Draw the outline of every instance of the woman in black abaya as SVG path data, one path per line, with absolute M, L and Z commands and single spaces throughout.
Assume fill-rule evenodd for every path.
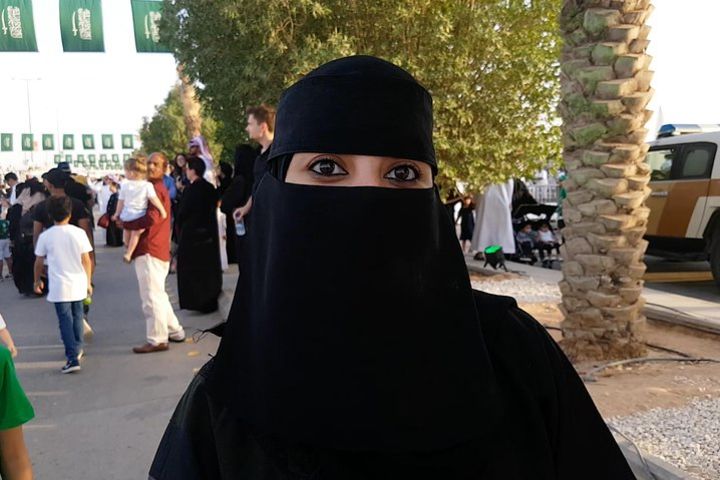
M 106 246 L 111 247 L 119 247 L 123 246 L 123 230 L 118 226 L 116 222 L 112 220 L 112 216 L 116 213 L 118 200 L 119 196 L 118 189 L 117 177 L 108 179 L 111 195 L 108 199 L 106 213 L 110 219 L 106 232 Z
M 189 157 L 187 167 L 187 177 L 191 183 L 185 188 L 175 219 L 175 226 L 178 232 L 177 271 L 179 304 L 180 308 L 207 313 L 218 309 L 218 299 L 222 286 L 217 219 L 216 211 L 218 199 L 217 190 L 203 178 L 205 167 L 204 161 L 197 157 Z
M 432 105 L 429 93 L 404 70 L 374 57 L 358 56 L 335 60 L 316 69 L 283 93 L 277 116 L 277 132 L 270 154 L 270 173 L 264 176 L 254 195 L 253 212 L 260 211 L 248 228 L 243 282 L 225 327 L 213 330 L 223 336 L 217 356 L 196 375 L 180 402 L 163 437 L 150 472 L 151 480 L 229 479 L 270 480 L 450 479 L 497 480 L 629 480 L 635 478 L 571 364 L 541 326 L 511 299 L 473 291 L 451 220 L 433 185 L 437 169 L 432 139 Z
M 33 217 L 36 206 L 46 200 L 47 192 L 43 184 L 34 179 L 21 184 L 16 187 L 17 202 L 9 209 L 7 219 L 9 223 L 9 236 L 12 243 L 13 279 L 19 293 L 29 296 L 35 296 L 33 284 L 34 280 L 33 267 L 35 260 L 33 245 Z

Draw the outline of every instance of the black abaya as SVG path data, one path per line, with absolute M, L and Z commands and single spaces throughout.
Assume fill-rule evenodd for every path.
M 293 480 L 303 478 L 318 480 L 398 479 L 403 478 L 502 480 L 630 480 L 635 478 L 575 371 L 557 345 L 534 319 L 518 308 L 513 299 L 475 292 L 476 303 L 487 348 L 506 408 L 499 431 L 495 432 L 491 443 L 479 445 L 470 443 L 444 451 L 423 453 L 427 463 L 417 466 L 417 455 L 346 451 L 312 448 L 257 434 L 247 423 L 236 417 L 209 395 L 206 382 L 214 367 L 213 359 L 196 375 L 177 408 L 164 435 L 150 471 L 150 480 L 226 480 L 244 478 L 255 480 Z M 431 464 L 451 464 L 450 470 L 435 471 Z
M 118 247 L 123 246 L 123 233 L 122 229 L 118 227 L 115 221 L 110 220 L 106 232 L 106 245 L 109 247 Z M 107 204 L 106 214 L 111 217 L 116 213 L 118 198 L 118 192 L 111 194 Z
M 219 251 L 218 229 L 216 211 L 218 198 L 216 189 L 204 179 L 199 179 L 185 188 L 175 221 L 179 236 L 177 273 L 180 308 L 208 313 L 218 309 L 218 299 L 222 286 L 222 278 Z
M 34 274 L 33 270 L 34 266 L 35 258 L 33 246 L 33 218 L 35 205 L 26 213 L 22 215 L 22 205 L 16 204 L 8 211 L 8 220 L 10 224 L 10 238 L 13 243 L 12 252 L 13 268 L 12 266 L 13 280 L 19 293 L 27 295 L 34 295 Z

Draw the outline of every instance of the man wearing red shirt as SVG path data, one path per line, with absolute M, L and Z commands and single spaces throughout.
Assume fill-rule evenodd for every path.
M 171 220 L 169 215 L 163 220 L 158 210 L 149 203 L 146 216 L 139 220 L 146 222 L 145 229 L 133 254 L 143 311 L 146 321 L 147 343 L 133 348 L 133 352 L 141 354 L 168 350 L 168 341 L 183 342 L 185 338 L 185 333 L 174 312 L 165 288 L 165 282 L 169 269 L 170 251 Z M 168 162 L 167 158 L 163 153 L 155 152 L 150 155 L 147 162 L 148 179 L 153 185 L 158 196 L 166 211 L 170 213 L 170 197 L 163 181 L 163 175 L 167 168 Z

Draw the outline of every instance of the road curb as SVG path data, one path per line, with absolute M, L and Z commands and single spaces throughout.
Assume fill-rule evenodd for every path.
M 636 449 L 626 440 L 619 440 L 618 444 L 622 452 L 632 469 L 638 480 L 699 480 L 695 476 L 683 471 L 678 468 L 659 458 L 642 452 L 642 454 L 647 466 L 642 461 Z

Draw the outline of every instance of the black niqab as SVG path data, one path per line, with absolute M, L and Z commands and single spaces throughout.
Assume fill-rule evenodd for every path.
M 277 160 L 302 151 L 391 156 L 419 160 L 435 166 L 430 98 L 424 88 L 402 69 L 374 57 L 349 57 L 320 67 L 288 90 L 279 105 L 277 133 L 270 154 L 275 169 L 263 179 L 253 197 L 253 221 L 246 236 L 247 262 L 228 323 L 208 386 L 213 395 L 261 433 L 309 445 L 346 450 L 402 452 L 433 451 L 490 438 L 501 415 L 496 385 L 484 342 L 466 268 L 448 216 L 435 189 L 392 189 L 372 187 L 321 187 L 283 183 Z M 397 136 L 385 138 L 383 133 L 393 129 Z

